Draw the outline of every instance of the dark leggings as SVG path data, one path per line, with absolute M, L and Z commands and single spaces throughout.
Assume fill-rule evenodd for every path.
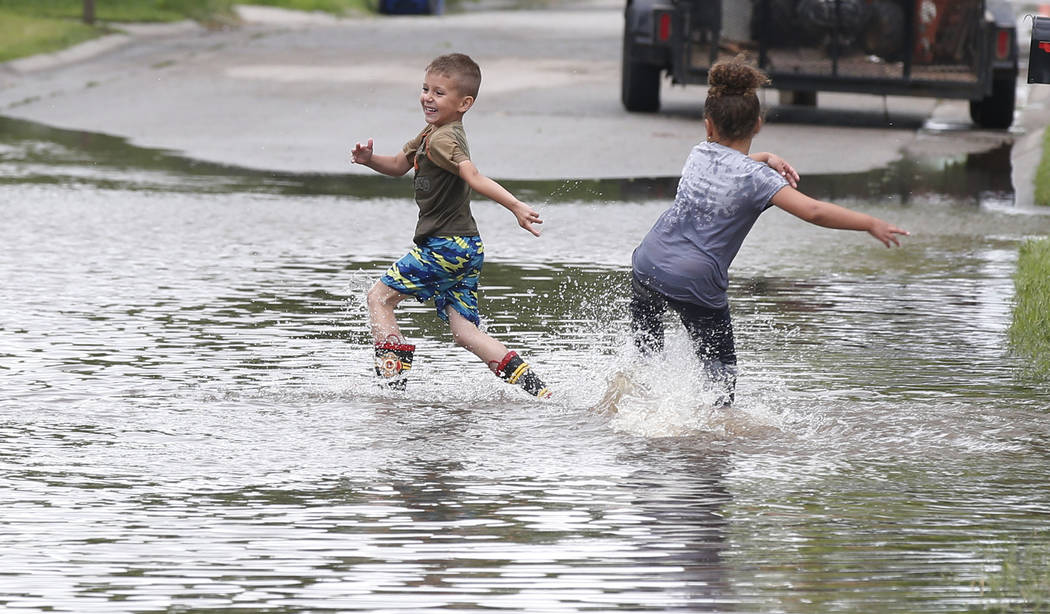
M 718 404 L 729 406 L 734 400 L 737 371 L 737 362 L 732 324 L 728 307 L 714 309 L 670 298 L 642 284 L 636 276 L 632 275 L 632 296 L 630 304 L 633 339 L 636 346 L 643 355 L 649 355 L 664 350 L 664 327 L 662 317 L 668 306 L 678 314 L 690 337 L 696 354 L 700 360 L 706 374 L 719 391 Z

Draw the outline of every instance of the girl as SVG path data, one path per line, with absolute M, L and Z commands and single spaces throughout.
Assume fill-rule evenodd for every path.
M 703 110 L 707 139 L 694 147 L 685 164 L 673 206 L 661 215 L 633 254 L 631 317 L 635 344 L 644 355 L 662 350 L 664 333 L 661 317 L 669 306 L 680 316 L 709 379 L 719 387 L 718 404 L 729 407 L 734 399 L 737 361 L 727 296 L 728 268 L 758 216 L 772 204 L 812 224 L 837 229 L 866 231 L 887 246 L 900 245 L 897 236 L 909 233 L 878 218 L 808 197 L 794 188 L 798 175 L 786 162 L 771 153 L 748 155 L 753 139 L 761 127 L 760 104 L 755 90 L 769 81 L 763 72 L 738 60 L 716 64 L 709 72 L 709 90 Z

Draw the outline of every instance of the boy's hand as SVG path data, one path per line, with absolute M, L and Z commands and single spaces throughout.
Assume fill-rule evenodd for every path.
M 373 154 L 373 139 L 368 139 L 367 145 L 362 145 L 361 143 L 357 143 L 351 153 L 351 162 L 354 163 L 366 165 L 370 162 Z
M 776 154 L 769 153 L 766 164 L 781 174 L 793 188 L 797 188 L 800 177 L 796 170 L 785 160 Z
M 539 229 L 534 227 L 533 224 L 543 224 L 538 212 L 528 205 L 519 201 L 515 205 L 512 209 L 512 211 L 517 219 L 520 226 L 534 235 L 538 238 L 541 234 Z

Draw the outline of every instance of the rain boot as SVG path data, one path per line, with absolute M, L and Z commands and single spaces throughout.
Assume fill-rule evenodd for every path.
M 375 343 L 375 372 L 383 384 L 394 390 L 405 390 L 407 375 L 411 368 L 415 346 L 410 344 L 388 341 Z
M 537 397 L 546 399 L 551 397 L 552 393 L 532 370 L 526 362 L 515 352 L 511 351 L 498 364 L 495 371 L 497 376 L 511 384 L 518 384 L 527 392 Z

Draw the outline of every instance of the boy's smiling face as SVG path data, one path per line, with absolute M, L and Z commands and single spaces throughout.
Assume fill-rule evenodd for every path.
M 451 122 L 460 120 L 473 103 L 474 97 L 460 94 L 455 79 L 444 74 L 429 71 L 425 76 L 422 87 L 420 100 L 426 123 L 437 126 L 441 126 Z

